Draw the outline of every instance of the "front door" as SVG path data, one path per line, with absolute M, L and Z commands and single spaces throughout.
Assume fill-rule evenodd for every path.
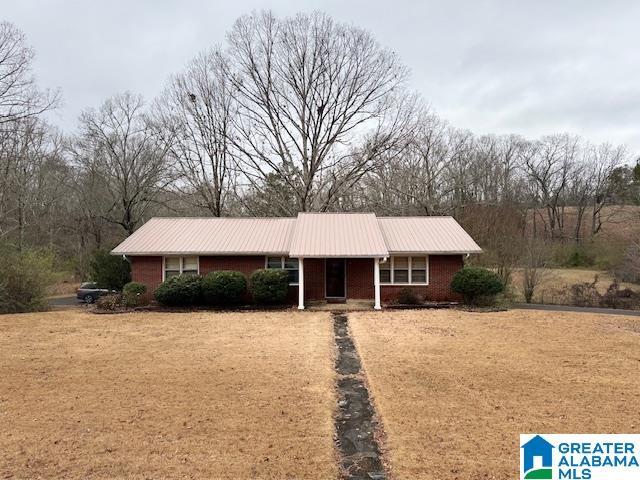
M 326 292 L 326 298 L 346 298 L 345 287 L 345 259 L 326 259 L 325 268 Z

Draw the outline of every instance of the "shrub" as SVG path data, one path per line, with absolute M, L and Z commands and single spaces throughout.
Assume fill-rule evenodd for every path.
M 0 250 L 0 313 L 13 313 L 43 310 L 47 308 L 46 295 L 46 290 L 52 279 L 52 272 L 54 257 L 50 252 L 39 250 L 23 252 L 21 253 L 8 248 Z
M 96 309 L 103 311 L 116 311 L 121 309 L 125 306 L 124 303 L 123 295 L 119 294 L 110 294 L 99 297 L 96 301 Z
M 594 278 L 593 282 L 586 282 L 570 285 L 569 290 L 569 301 L 571 305 L 582 307 L 598 307 L 600 300 L 600 296 L 596 286 L 598 282 L 598 277 L 597 274 Z
M 259 304 L 280 304 L 286 301 L 288 294 L 288 271 L 281 269 L 261 269 L 255 271 L 251 277 L 251 282 L 254 301 Z
M 399 292 L 397 300 L 399 304 L 410 305 L 417 305 L 422 303 L 422 299 L 410 288 L 405 287 Z
M 640 294 L 628 288 L 621 288 L 617 280 L 615 280 L 608 288 L 605 294 L 600 297 L 600 307 L 619 309 L 637 309 L 640 305 Z
M 244 299 L 247 289 L 247 282 L 245 277 L 242 273 L 235 271 L 217 271 L 208 274 L 203 280 L 203 299 L 206 304 L 219 306 L 236 305 L 240 304 Z
M 591 254 L 587 251 L 586 247 L 577 246 L 573 246 L 568 253 L 568 255 L 562 263 L 563 267 L 584 267 L 593 266 L 595 260 Z
M 92 280 L 98 284 L 100 288 L 104 288 L 112 290 L 122 290 L 123 286 L 131 280 L 130 267 L 130 263 L 119 256 L 114 256 L 103 250 L 97 250 L 94 254 L 90 264 L 90 269 Z
M 191 306 L 201 304 L 202 300 L 202 276 L 190 276 L 184 275 L 170 278 L 161 284 L 156 290 L 154 294 L 156 300 L 160 303 L 167 306 Z
M 146 292 L 146 285 L 140 283 L 134 282 L 130 282 L 125 284 L 123 288 L 123 300 L 125 305 L 129 307 L 133 307 L 141 305 L 146 302 L 146 298 L 144 295 Z
M 474 304 L 483 297 L 487 298 L 491 298 L 504 290 L 504 287 L 499 277 L 494 273 L 482 267 L 465 267 L 454 275 L 451 285 L 453 291 L 462 294 L 466 304 Z

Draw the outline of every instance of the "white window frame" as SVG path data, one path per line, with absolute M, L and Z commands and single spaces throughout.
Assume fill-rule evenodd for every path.
M 390 282 L 382 282 L 379 284 L 386 286 L 392 285 L 397 286 L 429 286 L 430 268 L 429 255 L 420 255 L 402 254 L 400 255 L 390 256 L 387 261 L 390 266 Z M 408 257 L 408 276 L 409 282 L 404 282 L 396 283 L 394 277 L 394 261 L 395 257 Z M 425 270 L 426 282 L 412 282 L 412 259 L 417 257 L 425 258 Z
M 195 257 L 197 260 L 197 275 L 200 275 L 200 256 L 196 255 L 169 255 L 163 256 L 162 265 L 162 282 L 166 281 L 166 258 L 180 258 L 180 263 L 179 276 L 183 274 L 184 258 L 187 257 Z
M 266 256 L 265 257 L 265 269 L 269 269 L 268 264 L 268 260 L 270 257 L 273 258 L 279 257 L 280 259 L 280 268 L 286 271 L 293 270 L 295 269 L 285 268 L 285 259 L 288 258 L 296 260 L 298 263 L 298 275 L 300 275 L 300 260 L 301 259 L 292 257 L 276 255 L 268 255 Z M 289 283 L 290 286 L 298 286 L 300 282 L 295 282 L 293 283 Z

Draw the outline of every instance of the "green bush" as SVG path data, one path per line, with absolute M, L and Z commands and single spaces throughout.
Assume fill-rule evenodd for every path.
M 406 287 L 401 289 L 398 295 L 397 300 L 399 304 L 406 305 L 417 305 L 422 303 L 422 299 L 410 288 Z
M 453 291 L 462 294 L 466 304 L 476 304 L 479 299 L 493 297 L 505 289 L 498 275 L 491 271 L 481 267 L 465 267 L 454 275 L 451 285 Z
M 126 306 L 131 307 L 139 306 L 146 302 L 146 298 L 144 295 L 146 292 L 146 285 L 140 283 L 134 282 L 130 282 L 125 284 L 123 288 L 123 301 Z
M 206 304 L 219 306 L 238 305 L 244 300 L 247 289 L 247 282 L 245 277 L 242 273 L 235 271 L 218 271 L 207 274 L 203 280 L 203 299 Z
M 101 288 L 120 291 L 126 283 L 130 282 L 131 278 L 131 270 L 129 262 L 124 259 L 120 256 L 114 256 L 103 250 L 97 250 L 94 254 L 90 264 L 91 279 Z
M 251 283 L 254 301 L 258 304 L 282 304 L 287 300 L 288 292 L 288 271 L 281 269 L 262 269 L 254 271 L 251 278 Z
M 587 247 L 573 245 L 575 246 L 570 247 L 567 253 L 566 257 L 562 263 L 562 266 L 567 267 L 586 267 L 593 266 L 595 262 L 593 255 L 588 251 Z
M 14 313 L 44 310 L 48 306 L 46 300 L 47 288 L 52 281 L 52 271 L 54 260 L 54 256 L 51 252 L 40 250 L 21 252 L 8 248 L 2 248 L 0 252 L 0 313 Z
M 156 290 L 154 294 L 155 298 L 160 304 L 168 306 L 192 306 L 202 304 L 202 286 L 203 282 L 201 276 L 193 276 L 183 275 L 170 278 L 161 284 Z

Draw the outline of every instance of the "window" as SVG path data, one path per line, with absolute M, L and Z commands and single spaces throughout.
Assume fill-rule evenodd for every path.
M 426 257 L 411 257 L 411 283 L 427 283 L 426 268 Z
M 199 271 L 199 257 L 195 256 L 191 256 L 187 257 L 164 257 L 164 281 L 172 277 L 182 275 L 197 275 Z
M 391 259 L 387 259 L 387 260 L 381 263 L 380 264 L 380 282 L 383 283 L 391 283 Z
M 165 280 L 175 276 L 179 276 L 181 271 L 181 257 L 165 257 Z
M 428 284 L 428 257 L 424 256 L 416 257 L 399 256 L 395 257 L 391 257 L 385 262 L 380 262 L 380 282 L 383 284 L 413 285 L 414 284 Z
M 409 257 L 395 257 L 393 260 L 393 283 L 409 283 Z
M 289 278 L 289 284 L 293 285 L 297 285 L 299 281 L 299 270 L 298 259 L 294 258 L 284 257 L 266 257 L 266 268 L 271 269 L 282 269 L 287 270 Z

